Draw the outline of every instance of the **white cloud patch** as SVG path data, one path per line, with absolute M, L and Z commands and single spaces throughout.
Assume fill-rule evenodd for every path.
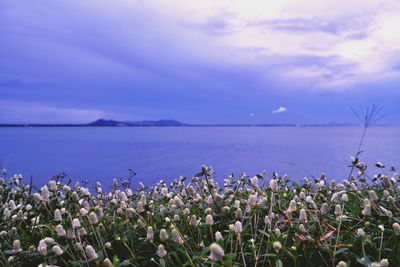
M 366 0 L 353 0 L 350 5 L 346 0 L 331 1 L 309 0 L 288 0 L 276 1 L 256 0 L 249 3 L 241 0 L 227 1 L 206 0 L 202 1 L 185 1 L 183 5 L 181 0 L 172 0 L 179 16 L 179 21 L 185 21 L 187 25 L 197 25 L 191 29 L 203 31 L 202 32 L 209 35 L 210 40 L 226 47 L 226 51 L 236 50 L 240 59 L 251 63 L 262 64 L 271 72 L 283 80 L 292 79 L 300 81 L 300 88 L 316 88 L 341 89 L 367 83 L 374 80 L 396 75 L 400 76 L 399 68 L 400 62 L 400 6 L 399 0 L 386 0 L 382 1 Z M 301 60 L 311 56 L 322 60 L 317 61 Z M 293 60 L 281 63 L 289 58 Z
M 282 106 L 278 108 L 277 109 L 272 111 L 272 114 L 282 113 L 287 111 L 287 108 Z

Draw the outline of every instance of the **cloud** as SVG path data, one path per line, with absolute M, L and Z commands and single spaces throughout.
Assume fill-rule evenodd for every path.
M 67 112 L 79 109 L 86 118 L 93 118 L 105 110 L 121 117 L 137 116 L 153 119 L 168 117 L 190 122 L 236 122 L 237 118 L 247 119 L 242 110 L 251 110 L 256 114 L 263 114 L 262 108 L 254 108 L 263 105 L 277 107 L 282 103 L 290 103 L 292 110 L 301 110 L 290 100 L 299 97 L 303 110 L 309 101 L 316 102 L 331 94 L 336 96 L 358 92 L 358 87 L 367 92 L 388 87 L 388 95 L 394 95 L 400 76 L 400 2 L 396 0 L 354 0 L 350 6 L 347 1 L 293 0 L 272 1 L 255 0 L 250 3 L 240 0 L 146 0 L 118 0 L 58 1 L 44 0 L 19 2 L 21 1 L 1 1 L 0 41 L 0 99 L 23 103 L 40 103 L 44 106 L 65 109 L 62 115 L 53 115 L 61 120 L 68 119 Z M 23 118 L 30 112 L 20 104 L 13 112 Z M 34 104 L 30 109 L 42 112 L 39 104 Z M 227 112 L 233 104 L 237 109 Z M 200 102 L 203 108 L 193 108 Z
M 278 108 L 277 109 L 272 111 L 272 114 L 282 113 L 287 111 L 287 108 L 286 107 L 282 107 L 282 106 Z

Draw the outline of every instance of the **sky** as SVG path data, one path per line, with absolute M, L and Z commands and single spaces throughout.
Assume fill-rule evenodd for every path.
M 0 123 L 85 123 L 101 118 L 129 121 L 167 119 L 174 119 L 188 123 L 352 123 L 357 121 L 349 106 L 360 108 L 375 104 L 380 105 L 386 114 L 383 123 L 400 123 L 400 7 L 399 0 L 337 0 L 333 1 L 317 0 L 230 0 L 112 0 L 60 0 L 12 1 L 0 0 Z

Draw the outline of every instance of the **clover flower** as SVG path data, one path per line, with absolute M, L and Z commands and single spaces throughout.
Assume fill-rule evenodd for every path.
M 93 212 L 90 212 L 88 217 L 89 221 L 90 224 L 94 225 L 98 223 L 98 218 L 95 212 L 91 211 Z
M 56 245 L 52 247 L 52 251 L 55 255 L 60 256 L 62 255 L 64 251 L 63 251 L 59 245 Z
M 234 230 L 236 234 L 240 234 L 243 230 L 242 227 L 242 223 L 240 221 L 236 221 L 234 225 Z
M 370 190 L 369 193 L 369 198 L 371 202 L 376 202 L 378 199 L 376 192 L 374 190 Z
M 289 204 L 288 211 L 289 211 L 293 212 L 297 210 L 297 205 L 296 201 L 292 199 Z
M 166 256 L 167 254 L 167 252 L 162 244 L 161 243 L 158 247 L 157 251 L 156 252 L 157 255 L 162 258 Z
M 60 210 L 59 209 L 55 209 L 57 210 L 54 210 L 54 220 L 58 222 L 61 221 L 62 221 L 62 214 Z
M 197 219 L 196 215 L 192 215 L 189 221 L 189 225 L 193 227 L 197 226 Z
M 89 260 L 96 260 L 98 257 L 98 255 L 95 250 L 91 245 L 87 245 L 85 249 L 86 255 L 87 256 Z
M 72 225 L 73 229 L 77 229 L 81 227 L 81 226 L 80 222 L 78 218 L 74 218 L 72 222 Z
M 277 191 L 278 193 L 278 183 L 276 179 L 272 179 L 269 184 L 272 192 L 276 193 Z
M 367 204 L 362 211 L 362 215 L 367 216 L 371 216 L 371 208 L 372 208 L 370 204 Z
M 44 201 L 48 201 L 50 196 L 50 193 L 47 187 L 48 186 L 45 186 L 41 188 L 41 199 Z
M 400 236 L 400 224 L 396 222 L 394 223 L 393 223 L 392 227 L 394 231 L 397 236 Z
M 153 241 L 154 235 L 153 227 L 149 226 L 147 230 L 147 239 L 151 241 L 152 239 Z
M 160 234 L 159 236 L 161 241 L 164 242 L 167 240 L 168 240 L 169 236 L 166 230 L 164 228 L 160 230 Z
M 306 209 L 301 209 L 299 213 L 299 221 L 303 223 L 307 223 L 307 214 L 305 210 Z
M 81 208 L 80 211 L 80 215 L 82 216 L 86 216 L 87 215 L 89 211 L 87 209 L 83 208 Z
M 181 245 L 185 242 L 184 241 L 181 236 L 178 230 L 177 229 L 173 229 L 171 232 L 172 239 L 178 244 Z
M 389 266 L 389 262 L 388 259 L 383 259 L 378 263 L 380 263 L 380 267 L 388 267 Z
M 258 187 L 258 184 L 259 180 L 257 176 L 254 176 L 254 177 L 250 179 L 250 184 L 255 187 Z
M 13 241 L 13 251 L 16 253 L 18 253 L 22 251 L 21 244 L 20 245 L 20 240 L 17 239 Z
M 59 224 L 59 226 L 58 224 L 55 228 L 55 230 L 57 234 L 57 236 L 62 237 L 66 236 L 66 232 L 63 226 Z
M 277 254 L 282 248 L 282 245 L 279 241 L 275 241 L 274 243 L 273 241 L 273 248 Z
M 342 209 L 340 205 L 338 204 L 336 205 L 335 206 L 334 214 L 336 217 L 336 219 L 339 219 L 340 217 L 343 213 L 342 214 Z
M 48 182 L 48 186 L 51 192 L 52 190 L 53 192 L 57 191 L 57 185 L 55 181 L 50 181 Z
M 206 224 L 210 226 L 214 224 L 213 216 L 210 214 L 209 213 L 206 217 L 205 222 L 206 220 Z
M 251 194 L 248 199 L 247 203 L 250 207 L 254 207 L 257 203 L 257 193 L 255 194 Z
M 222 239 L 223 238 L 221 232 L 219 231 L 218 230 L 215 234 L 215 240 L 218 241 Z
M 113 267 L 113 265 L 110 259 L 109 258 L 105 258 L 103 261 L 103 265 L 106 267 Z
M 37 251 L 38 251 L 40 255 L 45 256 L 47 255 L 47 244 L 45 240 L 43 239 L 42 238 L 39 242 L 37 249 Z
M 362 228 L 358 228 L 357 231 L 357 236 L 361 237 L 365 237 L 365 233 L 363 229 Z
M 212 261 L 217 261 L 221 260 L 224 256 L 225 255 L 224 251 L 221 246 L 216 243 L 212 243 L 209 248 L 210 248 L 210 256 L 209 256 Z

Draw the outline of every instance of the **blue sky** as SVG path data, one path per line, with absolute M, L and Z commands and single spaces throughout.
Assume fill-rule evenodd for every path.
M 64 0 L 10 1 L 0 0 L 0 123 L 40 122 L 46 123 L 65 122 L 77 123 L 91 121 L 101 117 L 119 120 L 175 119 L 190 123 L 303 123 L 357 122 L 348 106 L 357 107 L 378 104 L 384 108 L 386 123 L 400 123 L 400 88 L 400 1 L 323 1 L 319 0 L 271 1 L 170 0 L 166 1 L 102 0 Z

